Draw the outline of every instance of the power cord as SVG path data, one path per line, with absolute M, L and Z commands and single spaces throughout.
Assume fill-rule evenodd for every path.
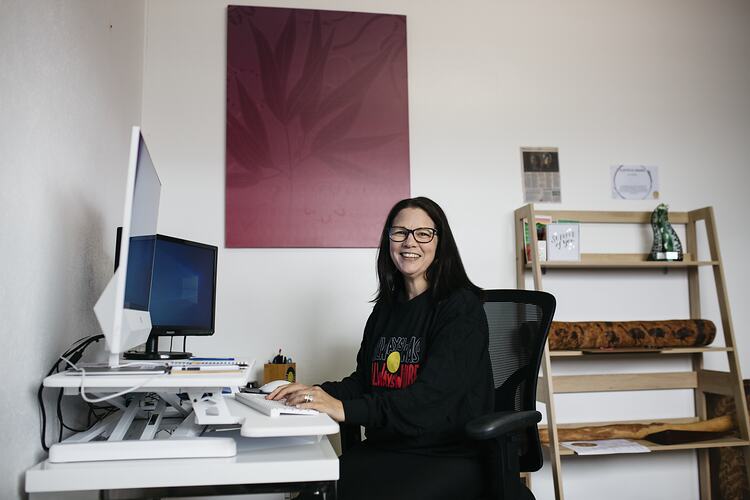
M 105 418 L 119 408 L 110 405 L 102 406 L 96 406 L 95 404 L 118 396 L 115 395 L 97 399 L 88 398 L 83 391 L 82 383 L 82 397 L 89 407 L 86 429 L 78 429 L 66 424 L 63 416 L 62 405 L 63 388 L 60 388 L 56 399 L 56 414 L 59 424 L 58 442 L 62 440 L 64 429 L 76 432 L 86 431 L 98 422 Z M 75 364 L 80 361 L 85 351 L 90 345 L 104 339 L 102 334 L 79 338 L 58 358 L 47 373 L 46 377 L 58 372 L 65 367 L 65 362 L 77 368 Z M 46 442 L 47 420 L 47 414 L 44 401 L 44 387 L 43 382 L 38 386 L 37 397 L 41 420 L 41 434 L 40 439 L 42 448 L 46 453 L 50 450 Z M 149 383 L 150 379 L 144 382 Z
M 88 346 L 103 339 L 103 335 L 100 334 L 81 338 L 75 341 L 62 355 L 70 359 L 74 362 L 78 362 Z M 44 386 L 42 381 L 39 386 L 37 393 L 37 398 L 41 416 L 41 445 L 45 452 L 50 451 L 46 443 L 46 432 L 47 416 L 43 396 Z M 63 389 L 61 388 L 58 395 L 57 402 L 57 415 L 60 425 L 59 439 L 62 439 L 63 428 L 71 429 L 64 421 L 62 416 L 61 403 Z M 62 360 L 58 358 L 45 376 L 49 376 L 60 371 L 60 365 Z
M 114 394 L 107 395 L 100 398 L 92 398 L 85 393 L 85 381 L 86 371 L 84 368 L 76 366 L 75 363 L 61 355 L 59 358 L 66 362 L 75 370 L 81 373 L 80 394 L 83 400 L 89 403 L 98 403 L 116 398 L 132 392 L 144 386 L 163 374 L 157 374 L 152 376 L 138 384 Z M 133 362 L 121 365 L 121 366 L 148 365 L 156 365 L 155 363 Z

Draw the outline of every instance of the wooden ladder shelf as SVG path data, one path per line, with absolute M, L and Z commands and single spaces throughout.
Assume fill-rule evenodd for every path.
M 706 394 L 711 393 L 734 397 L 740 436 L 674 445 L 660 445 L 643 440 L 637 441 L 654 451 L 695 449 L 698 459 L 701 500 L 711 500 L 708 449 L 720 447 L 742 447 L 748 476 L 750 478 L 750 426 L 720 251 L 713 208 L 708 207 L 686 212 L 670 212 L 669 219 L 672 225 L 685 225 L 685 252 L 683 261 L 663 262 L 648 261 L 648 254 L 581 254 L 581 261 L 539 261 L 535 222 L 538 215 L 548 216 L 555 220 L 572 220 L 584 224 L 637 224 L 650 225 L 651 212 L 536 210 L 531 203 L 514 211 L 517 288 L 526 289 L 526 272 L 531 271 L 535 290 L 542 290 L 543 271 L 551 269 L 654 269 L 684 268 L 687 274 L 690 318 L 701 318 L 699 267 L 712 267 L 720 313 L 725 346 L 685 348 L 593 350 L 550 351 L 548 343 L 543 358 L 537 399 L 545 405 L 549 438 L 549 454 L 556 500 L 563 500 L 561 456 L 576 456 L 559 443 L 558 428 L 592 425 L 588 423 L 557 425 L 554 394 L 602 391 L 689 389 L 694 390 L 695 416 L 681 419 L 637 421 L 596 422 L 596 425 L 628 423 L 663 422 L 667 423 L 690 422 L 707 419 Z M 688 355 L 693 363 L 690 372 L 555 376 L 552 372 L 552 358 L 600 359 L 604 356 L 669 356 Z M 703 354 L 707 352 L 717 352 L 726 354 L 729 372 L 704 370 Z M 710 254 L 707 260 L 698 260 L 697 222 L 704 224 Z M 527 264 L 524 236 L 524 221 L 529 227 L 531 259 Z

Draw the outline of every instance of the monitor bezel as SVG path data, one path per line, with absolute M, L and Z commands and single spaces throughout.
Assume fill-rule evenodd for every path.
M 110 279 L 94 306 L 94 311 L 105 338 L 109 366 L 114 367 L 120 366 L 120 355 L 129 349 L 147 341 L 151 328 L 150 313 L 146 310 L 136 309 L 125 306 L 124 301 L 127 277 L 130 238 L 133 233 L 133 209 L 136 203 L 138 177 L 142 158 L 144 161 L 143 168 L 146 168 L 146 157 L 155 181 L 155 197 L 150 200 L 156 204 L 154 213 L 153 228 L 155 234 L 158 217 L 158 210 L 161 187 L 161 182 L 139 126 L 134 126 L 131 130 L 131 136 L 124 197 L 120 253 L 115 260 L 118 269 Z

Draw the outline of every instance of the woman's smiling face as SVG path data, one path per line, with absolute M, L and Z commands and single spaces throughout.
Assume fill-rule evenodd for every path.
M 390 241 L 390 255 L 394 264 L 403 276 L 407 287 L 407 292 L 415 291 L 419 293 L 427 289 L 427 280 L 425 275 L 427 270 L 434 260 L 436 252 L 438 234 L 428 243 L 420 243 L 416 241 L 413 234 L 409 233 L 404 241 L 400 242 Z M 400 227 L 409 230 L 420 228 L 426 228 L 435 229 L 435 224 L 425 211 L 419 208 L 404 208 L 398 212 L 390 227 Z M 412 293 L 407 293 L 413 298 Z

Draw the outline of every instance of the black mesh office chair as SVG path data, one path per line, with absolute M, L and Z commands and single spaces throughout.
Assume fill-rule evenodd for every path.
M 519 473 L 539 470 L 542 465 L 542 453 L 536 424 L 541 420 L 541 414 L 535 410 L 537 380 L 543 352 L 556 304 L 555 298 L 547 292 L 520 290 L 484 290 L 484 305 L 489 327 L 489 349 L 495 389 L 495 413 L 476 418 L 465 426 L 468 437 L 486 443 L 487 463 L 486 499 L 517 500 L 533 500 L 534 496 L 521 482 Z M 348 449 L 360 443 L 360 426 L 341 425 L 341 449 Z
M 489 468 L 487 472 L 488 479 L 487 498 L 507 500 L 534 499 L 533 493 L 521 483 L 519 473 L 539 470 L 542 465 L 542 454 L 537 425 L 542 415 L 535 410 L 537 380 L 546 341 L 556 304 L 554 297 L 546 292 L 519 290 L 485 290 L 484 304 L 489 326 L 489 347 L 495 390 L 495 413 L 477 418 L 466 425 L 466 432 L 469 437 L 486 443 Z

